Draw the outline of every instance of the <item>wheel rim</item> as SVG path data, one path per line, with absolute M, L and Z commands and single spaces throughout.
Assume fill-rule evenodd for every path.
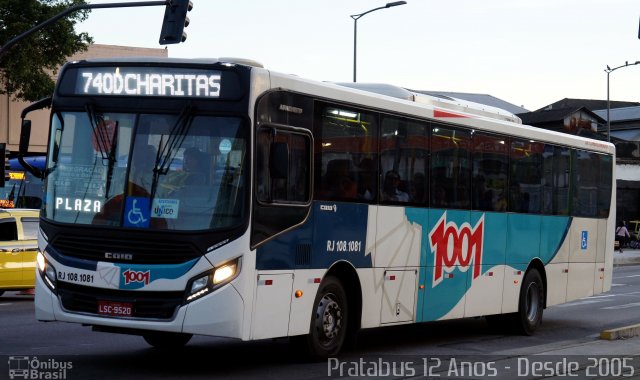
M 538 285 L 534 281 L 528 285 L 526 296 L 526 313 L 528 321 L 533 323 L 537 320 L 539 309 L 540 303 L 540 299 L 539 294 L 540 294 Z
M 334 294 L 329 293 L 323 296 L 318 305 L 316 312 L 316 330 L 318 334 L 319 341 L 324 345 L 329 345 L 338 337 L 342 329 L 343 314 L 342 309 Z

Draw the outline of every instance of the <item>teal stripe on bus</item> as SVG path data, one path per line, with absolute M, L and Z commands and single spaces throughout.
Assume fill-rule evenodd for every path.
M 546 265 L 555 257 L 567 235 L 572 219 L 568 217 L 453 210 L 406 208 L 407 219 L 422 226 L 422 238 L 419 283 L 426 287 L 419 292 L 416 318 L 418 322 L 436 320 L 442 318 L 456 306 L 468 291 L 474 280 L 495 265 L 507 265 L 519 270 L 525 270 L 533 259 L 538 258 Z M 442 281 L 448 276 L 452 278 L 447 281 Z

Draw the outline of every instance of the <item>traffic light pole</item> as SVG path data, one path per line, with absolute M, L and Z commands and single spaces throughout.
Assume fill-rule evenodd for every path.
M 69 14 L 80 10 L 89 9 L 119 8 L 132 7 L 137 7 L 170 5 L 172 0 L 165 0 L 163 1 L 131 2 L 123 3 L 86 4 L 75 5 L 65 10 L 40 24 L 39 24 L 23 33 L 8 41 L 5 45 L 0 48 L 0 57 L 14 45 L 21 40 L 35 32 L 53 23 Z
M 0 164 L 0 188 L 4 188 L 5 186 L 6 177 L 8 169 L 8 152 L 6 149 L 6 143 L 0 143 L 0 160 L 4 161 Z

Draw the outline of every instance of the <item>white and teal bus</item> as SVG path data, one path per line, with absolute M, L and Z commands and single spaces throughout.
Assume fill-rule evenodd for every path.
M 50 104 L 51 114 L 44 203 L 41 214 L 35 307 L 37 320 L 80 323 L 101 331 L 142 335 L 151 346 L 183 346 L 195 334 L 251 340 L 284 337 L 303 343 L 314 357 L 335 356 L 359 329 L 481 316 L 530 335 L 540 326 L 544 308 L 610 290 L 611 285 L 615 195 L 614 146 L 608 143 L 526 126 L 509 112 L 454 99 L 422 95 L 392 86 L 364 86 L 323 83 L 270 71 L 251 61 L 227 59 L 196 60 L 131 58 L 71 62 L 62 69 L 52 98 L 30 106 L 24 114 Z M 31 122 L 23 120 L 23 151 L 27 145 Z

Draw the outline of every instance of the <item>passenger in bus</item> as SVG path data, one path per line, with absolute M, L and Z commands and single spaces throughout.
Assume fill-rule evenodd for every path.
M 432 206 L 435 207 L 443 207 L 443 208 L 448 206 L 448 203 L 446 197 L 446 191 L 444 187 L 440 185 L 436 185 L 434 189 L 434 193 L 432 202 Z
M 386 173 L 384 182 L 383 187 L 383 198 L 385 201 L 404 202 L 409 202 L 409 195 L 405 192 L 400 190 L 399 187 L 401 180 L 399 175 L 396 171 L 392 170 Z
M 339 177 L 331 178 L 329 182 L 329 190 L 326 195 L 330 198 L 343 200 L 348 199 L 356 199 L 357 195 L 357 182 L 353 180 L 349 175 L 343 175 Z
M 411 201 L 417 203 L 423 204 L 426 199 L 426 187 L 425 174 L 418 172 L 414 174 L 410 189 Z
M 520 197 L 520 210 L 518 211 L 525 213 L 531 211 L 537 211 L 535 210 L 530 210 L 530 194 L 526 192 L 523 192 Z
M 191 147 L 184 150 L 183 157 L 182 170 L 171 170 L 166 177 L 166 180 L 160 184 L 159 194 L 163 196 L 176 196 L 179 191 L 188 185 L 201 186 L 207 184 L 209 179 L 207 156 L 198 149 L 199 148 Z
M 374 162 L 371 158 L 364 158 L 357 167 L 359 167 L 358 178 L 358 193 L 357 195 L 358 199 L 370 201 L 376 199 L 377 179 L 376 168 Z
M 148 196 L 150 191 L 153 178 L 153 169 L 155 166 L 157 155 L 157 151 L 155 147 L 149 144 L 135 147 L 131 163 L 131 168 L 129 177 L 130 179 L 127 190 L 129 195 L 140 196 Z
M 324 196 L 330 199 L 355 199 L 357 194 L 357 183 L 353 180 L 350 168 L 350 161 L 345 159 L 338 159 L 327 162 L 327 170 L 324 180 L 325 184 L 325 191 Z
M 356 199 L 357 195 L 357 182 L 352 179 L 352 178 L 348 176 L 344 176 L 338 180 L 337 186 L 335 190 L 334 197 L 338 199 L 351 200 Z
M 143 145 L 141 146 L 134 146 L 134 150 L 131 162 L 131 167 L 125 193 L 116 194 L 116 195 L 107 200 L 101 212 L 95 215 L 93 219 L 93 224 L 112 225 L 119 226 L 121 222 L 121 216 L 125 201 L 125 197 L 137 197 L 150 198 L 153 178 L 153 171 L 157 156 L 157 151 L 155 147 L 151 145 Z M 151 218 L 149 225 L 150 228 L 167 229 L 167 223 L 165 219 L 157 218 Z
M 208 174 L 207 170 L 208 164 L 206 155 L 197 148 L 192 147 L 185 150 L 183 164 L 185 172 L 189 175 L 186 177 L 185 184 L 194 185 L 205 185 L 208 181 Z
M 493 211 L 493 191 L 486 186 L 486 181 L 484 176 L 480 176 L 476 179 L 475 190 L 476 192 L 473 199 L 474 203 L 473 207 L 478 210 L 487 211 Z
M 495 211 L 499 211 L 503 212 L 507 210 L 507 199 L 504 194 L 504 191 L 500 191 L 498 195 L 496 200 L 493 205 L 493 210 Z

